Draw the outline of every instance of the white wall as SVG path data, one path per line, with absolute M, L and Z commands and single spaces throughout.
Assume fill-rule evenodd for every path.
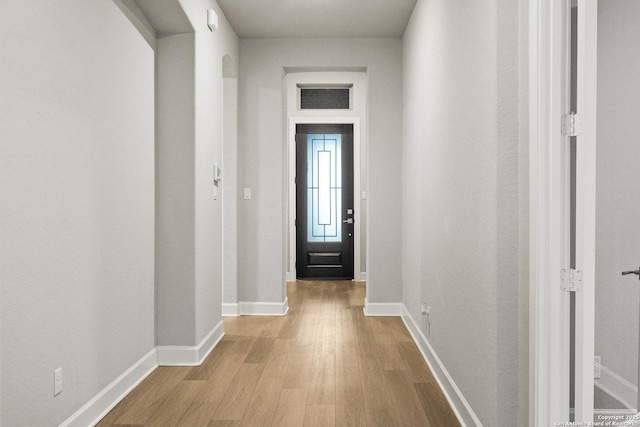
M 179 1 L 195 33 L 179 34 L 157 39 L 158 105 L 158 164 L 157 176 L 158 224 L 156 237 L 157 263 L 157 344 L 191 346 L 198 345 L 221 320 L 222 288 L 222 203 L 224 179 L 216 189 L 213 182 L 213 164 L 218 162 L 224 168 L 222 151 L 223 141 L 223 56 L 238 58 L 238 39 L 214 0 Z M 219 15 L 219 30 L 211 33 L 206 24 L 206 11 L 210 7 Z
M 526 183 L 522 169 L 526 162 L 526 151 L 519 122 L 523 103 L 520 97 L 526 88 L 521 59 L 527 42 L 520 39 L 522 18 L 518 2 L 495 0 L 451 2 L 440 0 L 419 0 L 403 40 L 403 251 L 403 300 L 411 315 L 427 334 L 426 323 L 421 321 L 420 303 L 425 301 L 431 308 L 430 342 L 460 390 L 484 425 L 526 425 L 526 362 L 526 305 L 526 275 L 521 274 L 526 253 Z
M 61 0 L 54 2 L 21 1 L 4 3 L 0 21 L 0 149 L 0 262 L 2 297 L 2 424 L 6 426 L 50 426 L 59 424 L 154 347 L 154 52 L 112 1 Z M 63 392 L 53 397 L 53 369 L 63 367 Z
M 217 189 L 217 199 L 214 199 L 213 164 L 217 163 L 224 168 L 223 157 L 223 110 L 224 106 L 223 57 L 228 56 L 237 63 L 239 56 L 239 46 L 237 36 L 227 21 L 215 0 L 180 0 L 196 31 L 196 139 L 195 186 L 196 208 L 195 216 L 196 250 L 196 342 L 202 340 L 222 318 L 222 281 L 223 267 L 222 242 L 223 238 L 222 201 L 224 181 L 220 182 Z M 212 33 L 206 25 L 206 12 L 208 8 L 214 9 L 219 16 L 219 29 Z
M 366 67 L 368 78 L 369 118 L 367 168 L 370 172 L 368 182 L 362 187 L 368 191 L 367 223 L 369 230 L 367 238 L 368 301 L 373 302 L 399 302 L 401 298 L 401 224 L 397 219 L 401 211 L 401 147 L 402 133 L 401 106 L 401 41 L 397 39 L 242 39 L 240 43 L 238 191 L 245 187 L 252 188 L 253 200 L 240 200 L 238 207 L 238 300 L 243 301 L 282 302 L 284 298 L 286 255 L 288 246 L 286 218 L 287 208 L 287 147 L 285 130 L 283 82 L 285 67 L 322 68 Z
M 194 70 L 195 58 L 194 33 L 184 33 L 161 38 L 156 41 L 157 113 L 156 128 L 157 132 L 156 153 L 156 261 L 156 339 L 158 345 L 194 345 L 196 341 L 193 317 L 195 312 L 195 194 L 194 190 L 195 142 L 194 116 L 195 112 L 195 75 Z
M 640 226 L 638 219 L 640 200 L 637 196 L 637 187 L 640 180 L 638 135 L 640 131 L 640 122 L 637 118 L 640 111 L 638 100 L 640 96 L 640 59 L 637 54 L 640 40 L 637 23 L 640 18 L 640 3 L 628 0 L 599 0 L 598 5 L 598 119 L 597 123 L 596 262 L 596 283 L 595 354 L 602 357 L 602 365 L 632 384 L 638 385 L 638 303 L 640 292 L 636 276 L 620 276 L 621 271 L 636 270 L 640 264 Z M 627 387 L 620 381 L 609 381 L 604 385 L 620 397 L 627 397 L 624 392 Z M 635 397 L 632 392 L 627 402 L 635 406 Z
M 237 154 L 238 150 L 237 143 L 238 126 L 237 119 L 238 110 L 237 105 L 238 83 L 236 63 L 228 56 L 225 61 L 230 69 L 226 73 L 224 80 L 223 96 L 224 100 L 223 147 L 223 183 L 222 188 L 223 198 L 223 303 L 233 304 L 237 302 L 237 262 L 238 257 L 237 246 L 237 208 L 239 195 L 237 181 L 237 167 L 238 161 Z

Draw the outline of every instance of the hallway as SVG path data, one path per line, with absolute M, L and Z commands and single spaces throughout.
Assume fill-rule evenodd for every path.
M 35 2 L 7 2 L 0 17 L 1 46 L 0 201 L 0 426 L 83 427 L 94 424 L 115 407 L 104 423 L 198 425 L 180 417 L 202 417 L 205 425 L 216 418 L 229 425 L 295 416 L 294 426 L 327 416 L 342 425 L 346 416 L 367 425 L 443 425 L 433 408 L 435 383 L 426 370 L 423 354 L 460 423 L 467 426 L 534 426 L 536 403 L 561 386 L 543 388 L 561 376 L 539 371 L 540 361 L 555 360 L 535 353 L 553 329 L 532 321 L 554 301 L 536 290 L 561 279 L 546 245 L 557 233 L 537 239 L 540 190 L 561 188 L 547 181 L 535 149 L 560 122 L 539 131 L 530 119 L 539 103 L 530 93 L 538 43 L 529 1 L 364 0 L 272 3 L 265 0 L 118 0 Z M 295 127 L 299 124 L 353 124 L 353 207 L 341 204 L 345 215 L 353 215 L 353 278 L 367 285 L 347 291 L 321 281 L 285 289 L 297 276 Z M 349 109 L 302 108 L 302 89 L 349 89 Z M 538 265 L 553 267 L 546 276 L 537 274 Z
M 225 336 L 200 367 L 159 367 L 104 418 L 98 426 L 311 426 L 460 426 L 412 339 L 399 317 L 365 317 L 363 313 L 365 285 L 357 282 L 298 282 L 289 284 L 288 293 L 290 308 L 286 316 L 246 316 L 225 318 Z

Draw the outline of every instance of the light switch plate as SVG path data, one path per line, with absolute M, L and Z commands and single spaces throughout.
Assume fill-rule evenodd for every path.
M 54 396 L 55 396 L 59 395 L 62 391 L 62 368 L 60 367 L 54 371 Z

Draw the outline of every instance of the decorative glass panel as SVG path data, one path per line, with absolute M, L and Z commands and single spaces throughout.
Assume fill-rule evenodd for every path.
M 308 165 L 307 188 L 307 201 L 308 242 L 342 242 L 342 207 L 341 134 L 309 134 L 307 138 L 307 161 Z

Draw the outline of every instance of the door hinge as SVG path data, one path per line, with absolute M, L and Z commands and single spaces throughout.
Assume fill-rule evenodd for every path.
M 577 292 L 582 291 L 583 281 L 583 272 L 579 270 L 571 269 L 562 269 L 561 272 L 561 287 L 562 291 L 569 292 Z
M 584 126 L 583 123 L 583 119 L 581 115 L 574 113 L 562 115 L 562 134 L 566 136 L 573 137 L 582 135 Z

